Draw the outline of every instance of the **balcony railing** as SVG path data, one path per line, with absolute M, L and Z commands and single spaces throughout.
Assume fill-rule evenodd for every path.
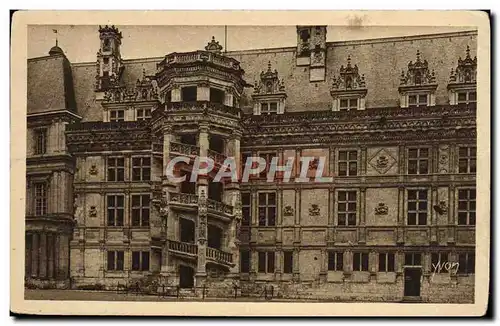
M 169 102 L 165 103 L 165 111 L 172 112 L 186 112 L 184 111 L 193 112 L 202 112 L 206 109 L 213 111 L 239 116 L 240 112 L 240 109 L 215 102 L 207 101 L 184 101 L 180 102 Z
M 182 193 L 174 193 L 172 192 L 168 195 L 170 195 L 170 202 L 178 203 L 180 204 L 197 205 L 198 203 L 198 196 L 194 194 Z
M 116 131 L 144 129 L 149 127 L 149 121 L 127 121 L 113 122 L 91 121 L 86 122 L 80 122 L 72 124 L 68 124 L 66 127 L 66 131 L 111 131 L 118 130 Z
M 215 261 L 229 265 L 233 264 L 232 254 L 216 249 L 207 247 L 206 250 L 206 254 L 207 258 Z
M 168 242 L 168 250 L 189 255 L 197 255 L 198 251 L 198 248 L 196 244 L 181 242 L 170 240 Z
M 199 155 L 199 147 L 192 145 L 181 143 L 174 142 L 170 142 L 170 152 L 181 154 L 189 156 L 194 156 Z
M 240 70 L 240 63 L 236 60 L 232 58 L 218 54 L 216 54 L 206 51 L 199 50 L 191 52 L 183 53 L 172 53 L 167 55 L 163 61 L 159 63 L 159 68 L 167 68 L 171 65 L 178 63 L 179 64 L 193 63 L 200 62 L 210 62 L 216 65 L 232 69 L 238 71 Z
M 221 165 L 223 164 L 226 158 L 226 157 L 224 154 L 217 152 L 213 150 L 208 149 L 207 152 L 207 156 L 213 160 L 214 160 L 215 163 Z
M 233 213 L 233 206 L 217 201 L 211 199 L 207 199 L 207 201 L 208 209 L 215 210 L 215 211 L 230 215 L 234 214 Z

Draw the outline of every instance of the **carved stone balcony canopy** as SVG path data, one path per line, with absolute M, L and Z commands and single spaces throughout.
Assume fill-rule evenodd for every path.
M 456 70 L 452 69 L 451 71 L 449 83 L 451 84 L 460 83 L 476 83 L 477 69 L 477 58 L 475 55 L 473 59 L 470 55 L 470 49 L 467 44 L 466 52 L 466 56 L 464 60 L 459 56 L 458 63 Z
M 229 217 L 223 217 L 226 216 L 233 216 L 234 209 L 231 205 L 210 199 L 206 199 L 206 203 L 209 215 L 221 218 L 221 220 L 225 221 L 229 221 Z M 198 196 L 194 194 L 182 193 L 178 193 L 170 192 L 169 195 L 169 204 L 172 204 L 173 207 L 177 206 L 181 207 L 184 206 L 194 208 L 192 207 L 197 207 L 200 201 Z
M 173 192 L 169 193 L 169 201 L 173 203 L 183 204 L 190 205 L 197 205 L 198 203 L 198 196 L 194 194 L 184 193 L 176 193 Z
M 205 48 L 205 50 L 211 52 L 220 54 L 223 48 L 219 43 L 220 42 L 216 41 L 214 36 L 212 36 L 212 38 Z
M 215 211 L 230 215 L 233 215 L 233 206 L 220 202 L 214 200 L 208 199 L 207 200 L 207 208 Z
M 260 74 L 260 80 L 255 82 L 254 91 L 253 96 L 260 95 L 281 94 L 285 94 L 285 90 L 284 81 L 279 79 L 278 75 L 278 71 L 276 69 L 272 70 L 271 62 L 268 63 L 267 71 L 262 71 Z
M 432 85 L 436 84 L 435 72 L 430 70 L 427 60 L 421 60 L 419 50 L 417 50 L 417 58 L 414 64 L 411 60 L 408 64 L 408 68 L 407 73 L 403 70 L 401 74 L 400 83 L 401 86 L 409 86 Z
M 342 65 L 340 68 L 339 75 L 338 77 L 334 76 L 333 79 L 332 91 L 341 91 L 361 89 L 366 89 L 366 87 L 364 75 L 360 75 L 358 70 L 358 66 L 355 64 L 353 67 L 351 64 L 351 59 L 350 54 L 347 59 L 347 66 L 345 67 Z

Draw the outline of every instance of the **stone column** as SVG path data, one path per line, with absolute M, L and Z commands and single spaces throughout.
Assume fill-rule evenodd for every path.
M 163 233 L 161 236 L 164 241 L 162 248 L 162 255 L 160 271 L 162 275 L 167 276 L 174 272 L 172 264 L 171 265 L 168 249 L 168 240 L 175 240 L 175 222 L 173 218 L 168 218 L 169 214 L 169 209 L 168 205 L 169 199 L 169 193 L 176 191 L 176 184 L 168 180 L 167 173 L 167 166 L 170 159 L 170 144 L 174 137 L 172 133 L 172 125 L 165 125 L 163 128 L 163 162 L 161 174 L 162 176 L 162 192 L 159 196 L 157 204 L 157 209 L 154 209 L 152 213 L 152 218 L 157 220 L 157 221 L 161 226 Z M 172 97 L 173 95 L 173 89 L 172 91 Z
M 405 226 L 404 217 L 404 202 L 405 194 L 404 196 L 405 189 L 403 186 L 399 186 L 401 187 L 398 187 L 398 210 L 397 221 L 398 227 L 397 238 L 397 242 L 400 243 L 404 242 L 404 224 Z
M 207 275 L 206 270 L 207 231 L 207 212 L 208 182 L 209 181 L 207 176 L 198 176 L 197 184 L 198 198 L 198 209 L 197 232 L 198 255 L 196 275 L 196 286 L 201 286 L 204 284 Z M 199 139 L 200 157 L 206 157 L 209 146 L 209 126 L 204 124 L 199 127 Z
M 69 276 L 69 235 L 65 233 L 63 233 L 59 235 L 58 260 L 58 273 L 60 278 L 63 279 L 67 279 Z
M 171 90 L 171 102 L 180 102 L 182 101 L 181 94 L 181 89 L 178 85 L 174 85 Z
M 54 278 L 54 243 L 55 243 L 54 239 L 54 235 L 53 233 L 49 233 L 48 235 L 47 233 L 47 277 L 50 279 Z
M 210 84 L 207 82 L 199 82 L 197 86 L 197 101 L 210 101 Z
M 35 231 L 32 235 L 32 252 L 31 259 L 32 257 L 31 272 L 31 276 L 34 278 L 38 277 L 39 263 L 39 233 Z
M 47 235 L 44 231 L 40 234 L 39 255 L 40 253 L 39 268 L 39 278 L 43 278 L 47 277 Z

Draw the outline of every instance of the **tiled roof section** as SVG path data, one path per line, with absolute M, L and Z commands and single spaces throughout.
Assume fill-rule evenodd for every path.
M 27 99 L 27 113 L 39 113 L 58 110 L 67 110 L 76 112 L 77 108 L 75 100 L 71 67 L 69 62 L 64 55 L 59 55 L 55 56 L 50 56 L 33 59 L 28 60 L 28 76 Z
M 468 45 L 470 49 L 470 55 L 475 57 L 477 45 L 477 32 L 472 31 L 418 36 L 336 42 L 327 42 L 326 77 L 325 82 L 309 82 L 309 67 L 296 66 L 295 47 L 227 52 L 228 55 L 241 62 L 241 66 L 245 71 L 244 79 L 251 84 L 259 80 L 261 71 L 266 69 L 269 62 L 283 80 L 288 94 L 286 112 L 330 110 L 332 103 L 330 92 L 333 82 L 333 77 L 339 74 L 341 65 L 345 65 L 348 55 L 365 76 L 365 80 L 367 91 L 366 108 L 391 107 L 399 107 L 399 96 L 398 89 L 400 81 L 401 71 L 407 69 L 410 61 L 414 61 L 418 49 L 422 58 L 428 61 L 430 69 L 434 69 L 438 85 L 436 96 L 436 105 L 448 104 L 447 86 L 451 68 L 456 68 L 458 57 L 463 56 Z M 96 69 L 96 63 L 79 63 L 72 66 L 77 105 L 84 122 L 102 120 L 102 110 L 95 101 L 94 88 Z M 125 68 L 123 78 L 126 85 L 133 86 L 144 70 L 148 76 L 156 72 L 156 65 L 165 57 L 125 60 L 123 61 Z M 253 88 L 247 88 L 244 93 L 243 104 L 245 111 L 251 112 Z

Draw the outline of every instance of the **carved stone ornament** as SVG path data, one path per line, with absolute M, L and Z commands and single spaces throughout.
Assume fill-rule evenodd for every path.
M 382 148 L 369 160 L 369 164 L 378 172 L 381 174 L 383 174 L 387 173 L 390 169 L 397 161 L 386 149 Z
M 89 170 L 89 174 L 95 176 L 98 174 L 98 170 L 96 164 L 92 164 Z
M 434 205 L 434 210 L 439 213 L 437 214 L 443 215 L 447 213 L 448 212 L 448 208 L 446 202 L 447 201 L 441 201 L 440 200 L 439 205 Z
M 456 70 L 451 70 L 450 78 L 449 82 L 450 84 L 457 83 L 476 83 L 477 69 L 477 57 L 472 58 L 470 55 L 470 49 L 468 45 L 466 51 L 466 56 L 463 61 L 460 56 L 458 60 L 458 65 Z
M 319 159 L 317 158 L 312 159 L 314 160 L 309 161 L 309 170 L 316 170 L 318 168 L 319 164 Z
M 415 64 L 411 60 L 408 64 L 408 68 L 407 73 L 403 70 L 401 74 L 400 83 L 401 86 L 409 86 L 428 85 L 436 83 L 436 79 L 434 70 L 430 71 L 428 61 L 426 60 L 421 61 L 419 49 L 417 51 Z
M 89 217 L 96 217 L 97 215 L 97 211 L 96 206 L 91 206 L 89 210 Z
M 334 76 L 333 79 L 332 91 L 345 91 L 349 90 L 366 89 L 366 85 L 364 75 L 360 75 L 356 63 L 353 67 L 351 64 L 351 59 L 350 54 L 347 59 L 347 64 L 344 68 L 343 64 L 340 68 L 339 76 Z
M 219 43 L 220 42 L 216 41 L 214 36 L 212 36 L 212 38 L 205 48 L 205 50 L 214 53 L 221 53 L 221 52 L 223 48 Z
M 267 71 L 262 71 L 260 75 L 260 80 L 255 82 L 254 89 L 254 96 L 257 95 L 280 94 L 285 94 L 285 88 L 284 81 L 279 79 L 278 75 L 278 71 L 276 69 L 272 70 L 271 62 L 269 60 L 268 64 Z
M 286 216 L 293 216 L 294 214 L 294 208 L 293 210 L 292 206 L 288 205 L 286 207 L 285 205 L 283 212 L 285 217 Z
M 375 214 L 378 215 L 387 215 L 388 213 L 388 206 L 384 203 L 379 203 L 377 207 L 375 207 Z
M 320 214 L 320 209 L 318 205 L 316 204 L 311 204 L 311 207 L 309 209 L 309 215 L 312 216 L 319 216 Z

